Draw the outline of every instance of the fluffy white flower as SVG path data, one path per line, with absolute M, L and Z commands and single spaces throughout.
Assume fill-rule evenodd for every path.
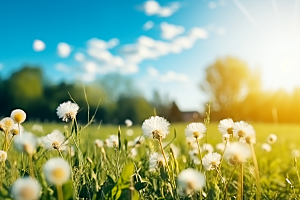
M 187 137 L 186 139 L 187 143 L 190 148 L 190 149 L 194 150 L 192 149 L 197 149 L 198 151 L 198 145 L 195 139 L 196 138 Z
M 153 171 L 157 168 L 162 167 L 166 165 L 166 163 L 164 159 L 164 156 L 161 154 L 159 154 L 155 152 L 156 153 L 152 153 L 149 158 L 149 171 Z M 166 156 L 167 161 L 169 160 L 168 156 Z
M 267 152 L 270 152 L 272 149 L 271 145 L 270 145 L 267 143 L 263 143 L 261 147 L 263 148 L 261 149 Z
M 14 123 L 14 122 L 10 117 L 7 117 L 3 118 L 0 122 L 0 129 L 1 131 L 6 132 L 11 131 L 9 130 L 13 127 Z
M 67 145 L 68 141 L 65 141 L 65 136 L 58 130 L 54 130 L 53 132 L 47 135 L 44 139 L 44 146 L 46 149 L 53 150 L 65 150 Z
M 71 120 L 75 119 L 78 111 L 79 107 L 76 103 L 73 103 L 69 101 L 67 102 L 65 102 L 59 105 L 57 109 L 57 114 L 59 118 L 62 118 L 62 120 L 68 122 L 66 121 Z
M 247 122 L 241 121 L 239 122 L 237 122 L 234 124 L 233 131 L 234 136 L 240 140 L 241 140 L 249 144 L 257 142 L 256 141 L 256 137 L 254 128 L 249 124 Z
M 191 138 L 202 139 L 200 138 L 204 137 L 204 135 L 206 131 L 206 126 L 202 123 L 190 123 L 185 130 L 185 133 L 186 137 Z
M 35 153 L 37 144 L 37 140 L 36 140 L 35 136 L 30 133 L 25 132 L 25 133 L 22 134 L 22 136 L 20 135 L 15 138 L 14 141 L 15 146 L 18 151 L 28 153 L 26 154 L 33 155 Z
M 19 109 L 14 109 L 16 110 L 13 110 L 11 114 L 11 118 L 13 119 L 15 123 L 20 124 L 24 122 L 26 118 L 26 114 L 23 110 Z
M 104 143 L 102 140 L 98 139 L 96 139 L 94 143 L 96 147 L 99 147 L 97 148 L 103 147 Z
M 145 142 L 145 138 L 143 136 L 139 136 L 135 138 L 133 142 L 134 142 L 134 145 L 138 145 L 144 143 Z
M 270 144 L 272 144 L 276 142 L 277 140 L 277 136 L 274 134 L 270 134 L 267 139 L 267 142 Z
M 201 164 L 201 160 L 199 158 L 199 151 L 195 149 L 194 150 L 190 150 L 189 153 L 189 155 L 194 164 L 198 165 Z
M 214 147 L 210 144 L 208 143 L 204 143 L 201 148 L 201 151 L 205 153 L 212 153 L 214 151 Z
M 127 137 L 128 136 L 132 136 L 134 133 L 135 132 L 131 129 L 128 129 L 126 132 Z
M 232 119 L 230 118 L 226 119 L 221 120 L 218 126 L 219 133 L 220 132 L 223 136 L 223 138 L 229 138 L 231 134 L 232 136 L 233 134 L 233 129 L 234 123 Z
M 110 135 L 110 137 L 106 140 L 105 141 L 106 145 L 109 147 L 118 147 L 119 143 L 119 140 L 117 135 Z
M 246 162 L 246 161 L 251 155 L 250 149 L 249 146 L 243 143 L 239 142 L 233 142 L 235 143 L 231 143 L 226 149 L 224 154 L 224 158 L 228 161 L 228 163 L 232 165 L 236 165 L 240 163 Z
M 11 133 L 11 136 L 17 136 L 19 133 L 20 130 L 20 135 L 24 132 L 24 128 L 20 125 L 18 124 L 14 124 L 11 128 L 9 132 Z
M 217 169 L 220 163 L 221 157 L 221 155 L 217 153 L 209 153 L 205 155 L 202 160 L 202 165 L 204 166 L 205 170 L 213 170 Z
M 7 153 L 4 151 L 0 150 L 0 162 L 2 162 L 6 160 L 7 158 Z
M 44 173 L 47 180 L 49 182 L 56 185 L 61 185 L 64 183 L 69 179 L 70 175 L 70 167 L 68 163 L 64 159 L 60 158 L 52 158 L 46 162 L 43 168 Z
M 130 119 L 126 119 L 125 122 L 125 123 L 127 127 L 131 127 L 133 124 L 133 123 Z
M 295 157 L 300 157 L 300 151 L 296 149 L 295 149 L 293 150 L 292 151 L 292 155 Z
M 148 119 L 147 119 L 143 122 L 142 127 L 143 135 L 146 137 L 151 137 L 154 139 L 160 140 L 165 138 L 168 134 L 169 132 L 169 128 L 170 124 L 167 120 L 162 117 L 156 116 L 153 117 L 153 116 Z
M 11 191 L 11 196 L 16 200 L 38 200 L 40 196 L 41 191 L 41 187 L 37 180 L 30 177 L 26 177 L 24 178 L 20 178 L 16 180 L 12 186 Z
M 131 158 L 135 158 L 138 154 L 138 152 L 136 148 L 132 148 L 129 154 L 129 155 Z
M 226 147 L 226 144 L 222 142 L 220 144 L 219 142 L 216 146 L 216 149 L 221 152 L 223 152 Z M 227 147 L 229 144 L 230 143 L 227 143 Z M 229 141 L 228 140 L 228 142 L 229 142 Z
M 43 131 L 43 126 L 38 124 L 34 124 L 32 127 L 32 131 L 34 131 L 42 133 Z
M 204 175 L 197 171 L 193 169 L 189 168 L 189 169 L 182 170 L 178 176 L 178 184 L 179 188 L 182 188 L 182 190 L 185 194 L 189 195 L 190 194 L 194 191 L 198 191 L 204 187 L 205 185 L 205 179 Z

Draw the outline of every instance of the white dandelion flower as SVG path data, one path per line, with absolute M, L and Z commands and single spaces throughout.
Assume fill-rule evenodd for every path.
M 232 119 L 230 118 L 226 119 L 221 120 L 218 126 L 219 133 L 220 132 L 223 136 L 223 138 L 227 138 L 228 139 L 232 134 L 233 136 L 233 129 L 234 123 Z
M 15 123 L 19 124 L 23 123 L 26 119 L 26 114 L 23 110 L 19 109 L 16 109 L 11 112 L 11 116 L 10 116 L 14 121 Z
M 7 153 L 5 151 L 1 150 L 0 151 L 0 162 L 4 162 L 7 158 Z
M 222 142 L 220 143 L 219 143 L 215 146 L 216 150 L 221 151 L 219 152 L 223 152 L 225 150 L 226 146 L 226 144 Z M 229 146 L 229 140 L 227 143 L 227 146 Z
M 11 196 L 16 200 L 38 200 L 40 196 L 41 192 L 41 187 L 37 180 L 30 177 L 26 177 L 24 178 L 20 178 L 15 181 L 12 186 L 11 191 Z
M 126 130 L 126 135 L 128 136 L 132 136 L 134 133 L 135 132 L 131 129 L 127 129 L 129 130 Z
M 57 107 L 57 114 L 60 119 L 61 117 L 63 121 L 68 122 L 68 120 L 72 120 L 76 118 L 77 113 L 79 109 L 79 106 L 75 103 L 73 103 L 69 101 L 61 104 Z
M 193 150 L 193 149 L 197 149 L 198 151 L 198 145 L 195 139 L 196 138 L 187 137 L 186 140 L 189 147 L 189 148 Z
M 159 154 L 155 152 L 156 153 L 152 153 L 149 158 L 149 171 L 153 171 L 157 168 L 159 168 L 167 165 L 166 164 L 163 154 Z M 169 159 L 167 155 L 166 157 L 167 161 L 167 163 Z
M 58 130 L 54 130 L 53 132 L 47 135 L 44 139 L 44 146 L 46 149 L 53 150 L 65 150 L 68 143 L 68 141 L 65 141 L 65 136 Z
M 14 143 L 16 148 L 19 152 L 23 152 L 29 154 L 29 155 L 33 155 L 35 153 L 37 144 L 37 140 L 36 140 L 35 136 L 30 133 L 25 132 L 25 133 L 22 134 L 22 136 L 18 136 L 14 139 Z
M 253 127 L 249 124 L 247 122 L 241 121 L 239 122 L 237 122 L 234 124 L 233 131 L 234 136 L 240 140 L 242 140 L 248 144 L 255 143 L 256 139 L 255 131 Z
M 189 153 L 189 155 L 194 164 L 199 165 L 201 164 L 201 160 L 199 158 L 199 151 L 195 149 L 194 150 L 190 150 Z
M 201 148 L 201 151 L 205 153 L 210 153 L 214 152 L 214 147 L 210 144 L 208 143 L 204 143 Z
M 129 151 L 129 155 L 131 158 L 135 158 L 138 154 L 138 152 L 136 148 L 132 148 L 130 152 Z
M 240 142 L 233 142 L 235 143 L 231 143 L 226 149 L 224 154 L 224 158 L 228 161 L 228 163 L 232 165 L 236 165 L 240 163 L 246 162 L 247 159 L 251 156 L 251 152 L 249 147 L 250 146 Z
M 270 134 L 267 139 L 267 142 L 270 144 L 272 144 L 276 142 L 277 140 L 277 136 L 274 134 Z
M 96 147 L 100 148 L 104 146 L 104 142 L 102 140 L 98 139 L 96 139 L 94 143 Z
M 186 137 L 190 138 L 194 138 L 199 139 L 203 138 L 206 131 L 206 126 L 202 123 L 190 123 L 185 130 L 185 133 Z
M 300 151 L 296 149 L 295 149 L 293 150 L 292 151 L 292 155 L 295 157 L 300 157 Z
M 202 189 L 205 185 L 205 178 L 203 174 L 193 169 L 189 168 L 189 169 L 182 170 L 178 176 L 178 180 L 177 180 L 179 188 L 182 188 L 183 193 L 187 195 L 191 194 L 194 191 L 198 191 Z
M 21 134 L 20 135 L 24 132 L 24 128 L 20 125 L 16 124 L 14 124 L 11 128 L 9 132 L 11 133 L 11 136 L 15 136 L 14 137 L 18 135 L 20 130 Z
M 133 124 L 133 123 L 130 119 L 126 119 L 125 122 L 125 123 L 127 127 L 131 127 Z
M 110 138 L 109 136 L 107 146 L 110 147 L 115 147 L 113 148 L 118 147 L 119 143 L 119 139 L 117 135 L 110 135 Z
M 9 132 L 12 127 L 13 127 L 14 123 L 14 122 L 10 117 L 7 117 L 3 118 L 0 122 L 0 130 L 4 132 Z
M 156 116 L 153 117 L 153 116 L 148 119 L 147 119 L 143 122 L 142 127 L 143 135 L 148 138 L 151 137 L 154 139 L 161 140 L 165 138 L 168 134 L 169 132 L 169 128 L 170 124 L 167 120 L 162 117 Z
M 271 145 L 270 145 L 267 143 L 263 143 L 261 147 L 262 147 L 262 150 L 267 152 L 271 152 L 272 148 Z
M 41 133 L 43 132 L 43 126 L 42 126 L 38 124 L 34 124 L 32 127 L 32 131 L 35 131 Z
M 205 169 L 206 170 L 208 171 L 217 169 L 220 163 L 221 157 L 221 155 L 217 153 L 209 153 L 205 155 L 202 160 L 202 164 Z
M 143 136 L 139 136 L 137 137 L 133 140 L 134 144 L 135 145 L 139 145 L 145 142 L 145 138 Z
M 70 167 L 68 163 L 68 162 L 61 158 L 52 158 L 46 162 L 43 168 L 44 173 L 46 178 L 48 182 L 57 185 L 61 185 L 63 184 L 69 179 L 70 175 Z

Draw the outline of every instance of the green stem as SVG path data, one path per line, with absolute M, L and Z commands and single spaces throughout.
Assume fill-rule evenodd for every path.
M 261 187 L 260 178 L 258 165 L 255 152 L 254 149 L 253 144 L 250 144 L 252 156 L 253 157 L 253 161 L 255 169 L 255 175 L 257 190 L 256 195 L 256 199 L 259 200 L 261 199 Z
M 238 188 L 237 195 L 237 200 L 243 200 L 243 163 L 240 163 L 240 175 L 238 181 L 238 186 L 237 190 Z
M 195 137 L 198 148 L 200 159 L 201 164 L 200 169 L 201 172 L 202 170 L 202 159 L 201 150 L 197 137 L 196 139 Z
M 32 160 L 32 155 L 28 155 L 29 163 L 30 176 L 33 178 L 35 177 L 34 172 L 34 170 Z
M 63 200 L 63 195 L 62 186 L 60 185 L 56 185 L 57 193 L 58 196 L 58 200 Z
M 62 159 L 64 159 L 62 154 L 60 150 L 58 148 L 57 150 Z
M 228 181 L 226 185 L 224 185 L 225 189 L 224 200 L 228 199 L 227 198 L 227 194 L 229 183 L 230 183 L 236 169 L 237 165 L 236 165 L 233 170 Z

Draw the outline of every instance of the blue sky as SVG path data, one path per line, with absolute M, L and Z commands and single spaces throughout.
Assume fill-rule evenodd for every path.
M 158 89 L 163 94 L 169 93 L 170 97 L 176 100 L 182 110 L 200 110 L 207 97 L 199 90 L 199 84 L 204 78 L 205 68 L 217 59 L 230 55 L 238 57 L 244 60 L 253 68 L 259 68 L 263 76 L 263 84 L 266 89 L 274 89 L 283 88 L 291 91 L 294 86 L 300 86 L 299 71 L 300 36 L 299 32 L 300 14 L 300 1 L 272 0 L 265 1 L 257 0 L 197 0 L 175 1 L 126 1 L 122 0 L 100 1 L 69 1 L 65 0 L 39 1 L 0 1 L 0 75 L 5 78 L 25 64 L 38 65 L 43 67 L 47 78 L 54 82 L 80 80 L 90 82 L 106 73 L 117 72 L 134 79 L 146 96 L 150 97 L 154 89 Z

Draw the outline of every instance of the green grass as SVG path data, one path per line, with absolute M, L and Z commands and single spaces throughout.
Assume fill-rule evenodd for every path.
M 159 171 L 153 174 L 148 171 L 148 160 L 149 156 L 147 152 L 160 151 L 157 141 L 149 141 L 141 145 L 137 148 L 139 153 L 138 157 L 133 159 L 125 159 L 126 153 L 123 146 L 121 151 L 105 148 L 106 153 L 109 161 L 105 161 L 100 149 L 95 148 L 94 143 L 95 139 L 99 139 L 104 140 L 113 134 L 117 135 L 119 127 L 111 125 L 92 125 L 81 131 L 81 140 L 80 147 L 83 153 L 84 163 L 84 167 L 76 164 L 80 158 L 79 153 L 73 158 L 65 158 L 74 164 L 73 168 L 81 172 L 77 174 L 73 174 L 73 183 L 69 183 L 73 187 L 72 191 L 78 190 L 72 193 L 73 198 L 84 197 L 88 199 L 127 199 L 131 196 L 131 199 L 175 199 L 179 197 L 171 195 L 169 181 L 166 177 L 166 171 Z M 300 150 L 300 125 L 294 124 L 275 124 L 253 123 L 252 124 L 256 131 L 257 141 L 255 145 L 255 149 L 259 167 L 262 187 L 262 199 L 296 199 L 300 195 L 299 190 L 300 186 L 294 166 L 294 158 L 291 151 L 295 149 Z M 181 149 L 181 156 L 177 159 L 180 171 L 189 167 L 199 168 L 189 162 L 188 148 L 185 137 L 184 130 L 188 123 L 171 124 L 169 136 L 163 141 L 167 143 L 174 138 L 174 131 L 176 128 L 177 136 L 173 143 Z M 207 197 L 202 199 L 224 199 L 224 187 L 221 181 L 215 182 L 217 175 L 215 171 L 209 171 L 205 173 L 207 182 L 207 186 L 204 190 Z M 251 159 L 245 164 L 244 187 L 244 199 L 255 199 L 255 194 L 256 188 L 255 184 L 253 164 Z M 49 158 L 58 156 L 57 152 L 46 152 L 46 157 L 41 159 L 36 162 L 35 170 L 38 175 L 37 178 L 40 182 L 44 183 L 42 199 L 56 199 L 56 190 L 42 181 L 42 172 L 41 167 Z M 38 136 L 44 136 L 50 133 L 55 129 L 63 131 L 68 130 L 69 135 L 71 128 L 71 123 L 41 123 L 45 132 L 39 133 L 31 130 L 34 123 L 28 122 L 24 124 L 25 129 L 32 132 Z M 201 140 L 201 144 L 207 142 L 214 146 L 218 143 L 222 141 L 222 137 L 217 128 L 218 123 L 212 123 L 208 126 L 206 137 Z M 22 172 L 17 166 L 9 168 L 11 176 L 4 185 L 7 186 L 0 190 L 2 198 L 9 199 L 8 191 L 10 186 L 16 178 L 28 174 Z M 130 127 L 134 132 L 134 136 L 126 136 L 127 127 L 121 125 L 121 134 L 122 142 L 132 140 L 142 134 L 141 126 L 136 126 Z M 267 136 L 272 133 L 276 134 L 278 138 L 272 146 L 272 152 L 264 152 L 261 148 L 262 143 L 266 142 Z M 237 189 L 238 171 L 236 171 L 228 188 L 228 199 L 234 199 Z M 20 163 L 19 156 L 21 155 L 15 151 L 12 146 L 8 154 L 8 159 L 11 165 L 15 162 Z M 224 162 L 221 170 L 224 177 L 228 180 L 233 170 L 233 167 Z M 145 189 L 130 191 L 130 185 L 141 186 L 142 183 L 146 185 Z M 190 198 L 186 197 L 185 199 L 200 199 L 199 192 Z M 170 156 L 168 147 L 165 152 Z M 43 149 L 36 154 L 42 155 Z M 92 163 L 87 160 L 87 156 L 91 159 Z M 287 178 L 291 183 L 290 185 L 286 180 Z M 67 129 L 63 127 L 68 124 Z M 134 174 L 133 179 L 129 178 Z M 174 171 L 175 179 L 177 175 Z M 123 179 L 128 182 L 122 182 Z M 70 196 L 66 199 L 72 199 Z

